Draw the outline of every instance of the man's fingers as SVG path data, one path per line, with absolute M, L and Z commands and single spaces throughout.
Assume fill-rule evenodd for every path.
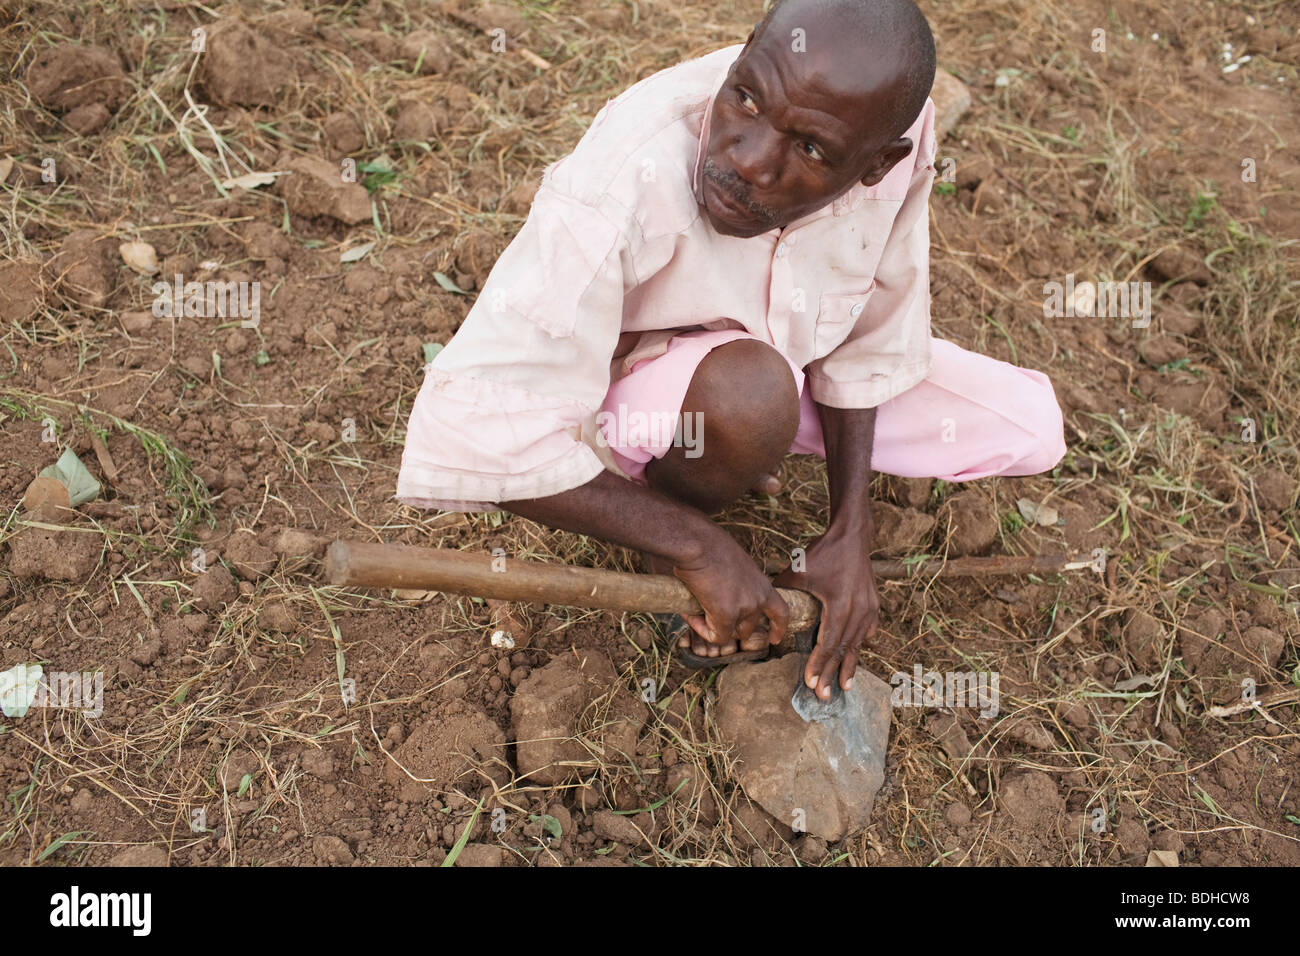
M 773 587 L 771 597 L 764 603 L 763 608 L 769 623 L 769 643 L 778 644 L 785 636 L 787 632 L 789 619 L 789 607 L 777 591 Z
M 830 698 L 836 674 L 840 667 L 843 656 L 843 650 L 842 646 L 837 646 L 828 653 L 819 676 L 816 692 L 823 700 Z
M 857 652 L 846 654 L 842 662 L 840 670 L 840 685 L 842 689 L 846 691 L 851 688 L 853 676 L 856 670 L 858 659 Z

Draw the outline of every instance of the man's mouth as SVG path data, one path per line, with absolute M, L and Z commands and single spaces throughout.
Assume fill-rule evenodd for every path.
M 705 159 L 705 204 L 715 216 L 734 225 L 765 224 L 775 219 L 774 213 L 761 204 L 734 194 L 730 183 L 737 178 L 735 173 L 726 174 L 710 159 Z
M 710 179 L 705 179 L 705 198 L 711 209 L 719 218 L 734 223 L 749 223 L 758 221 L 758 217 L 750 210 L 748 206 L 733 196 L 725 189 Z

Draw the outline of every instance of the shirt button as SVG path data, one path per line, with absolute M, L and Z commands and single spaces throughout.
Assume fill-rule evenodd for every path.
M 787 246 L 785 242 L 780 242 L 776 248 L 775 253 L 778 258 L 783 257 L 787 251 Z
M 850 315 L 855 318 L 859 317 L 862 312 L 864 307 L 862 303 L 857 303 L 850 310 Z

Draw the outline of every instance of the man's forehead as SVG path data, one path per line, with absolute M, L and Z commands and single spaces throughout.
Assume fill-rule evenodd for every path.
M 805 45 L 782 38 L 777 28 L 757 37 L 735 66 L 736 79 L 752 78 L 768 88 L 778 85 L 792 106 L 851 146 L 870 129 L 872 117 L 881 107 L 881 100 L 894 92 L 899 73 L 886 57 L 874 67 L 865 63 L 866 54 L 860 45 L 856 47 L 841 40 Z

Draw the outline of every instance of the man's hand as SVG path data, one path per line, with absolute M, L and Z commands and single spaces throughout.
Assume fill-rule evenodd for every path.
M 869 524 L 858 529 L 833 527 L 806 551 L 804 572 L 785 569 L 773 582 L 776 586 L 806 590 L 818 598 L 822 606 L 818 636 L 804 671 L 805 684 L 824 700 L 829 699 L 837 673 L 840 687 L 848 691 L 857 666 L 858 651 L 864 640 L 873 638 L 878 628 L 879 600 L 870 563 L 871 529 Z
M 693 651 L 703 656 L 717 657 L 734 653 L 738 648 L 743 651 L 761 650 L 766 643 L 777 644 L 786 633 L 790 610 L 771 581 L 744 550 L 725 532 L 720 531 L 697 559 L 675 563 L 673 573 L 686 584 L 705 612 L 703 617 L 687 615 L 686 619 L 702 640 L 693 640 Z

